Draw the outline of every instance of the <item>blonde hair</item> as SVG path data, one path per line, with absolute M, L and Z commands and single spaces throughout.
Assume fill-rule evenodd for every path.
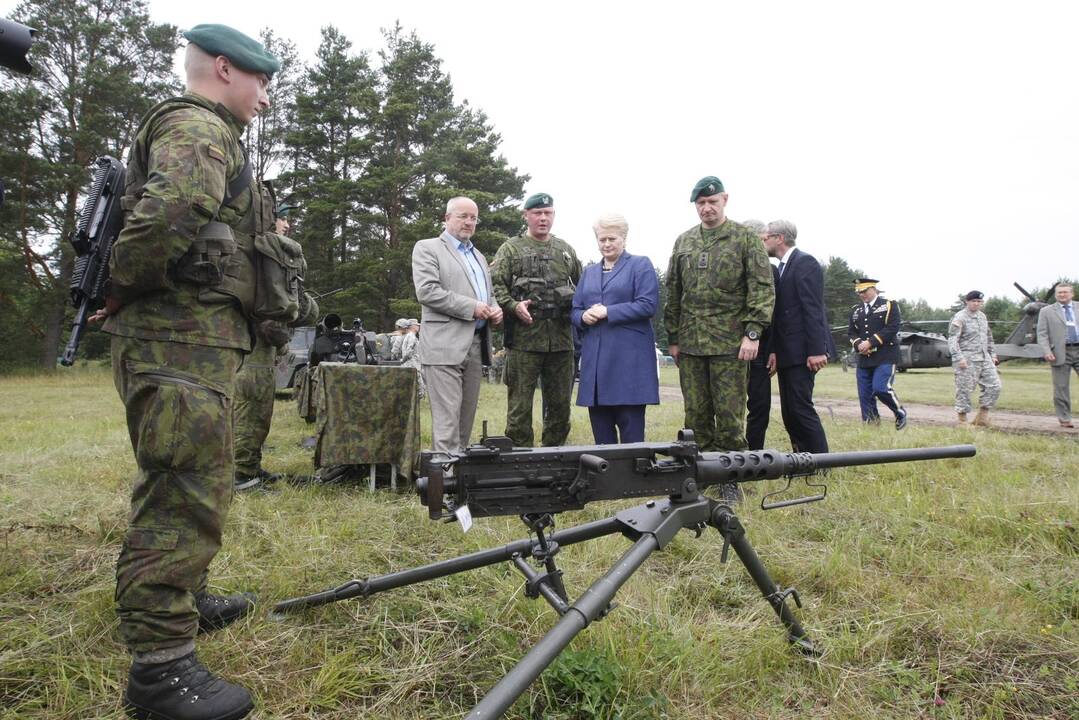
M 616 231 L 625 239 L 628 235 L 628 222 L 623 215 L 616 213 L 607 213 L 599 217 L 592 226 L 594 233 L 598 236 L 601 229 L 611 229 Z

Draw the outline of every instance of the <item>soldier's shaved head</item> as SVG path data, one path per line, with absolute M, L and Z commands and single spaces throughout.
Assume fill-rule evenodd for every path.
M 215 67 L 215 57 L 206 52 L 193 43 L 189 43 L 186 48 L 184 66 L 188 89 L 196 90 L 195 86 L 212 80 L 216 74 Z

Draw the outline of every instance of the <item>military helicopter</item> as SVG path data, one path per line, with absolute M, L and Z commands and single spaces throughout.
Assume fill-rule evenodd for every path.
M 945 325 L 950 321 L 944 320 L 903 322 L 897 336 L 899 359 L 896 369 L 899 373 L 911 369 L 951 367 L 951 357 L 946 336 L 940 333 L 919 329 L 923 325 Z M 1039 311 L 1048 304 L 1055 291 L 1056 283 L 1051 287 L 1043 300 L 1039 300 L 1017 283 L 1012 283 L 1029 302 L 1022 308 L 1022 316 L 1004 343 L 994 344 L 994 349 L 1001 363 L 1016 359 L 1041 359 L 1044 353 L 1037 342 L 1036 329 Z M 843 358 L 843 371 L 857 365 L 857 353 L 849 352 Z M 838 326 L 832 329 L 836 335 L 843 335 L 842 342 L 837 342 L 840 346 L 845 345 L 846 326 Z

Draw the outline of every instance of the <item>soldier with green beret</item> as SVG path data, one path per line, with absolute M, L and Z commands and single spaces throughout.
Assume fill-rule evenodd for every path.
M 262 468 L 263 447 L 272 423 L 276 385 L 276 364 L 278 357 L 286 352 L 290 337 L 289 328 L 314 324 L 317 320 L 319 311 L 317 301 L 307 293 L 303 293 L 303 308 L 295 320 L 288 323 L 270 320 L 263 320 L 255 324 L 252 351 L 245 357 L 236 379 L 233 405 L 234 475 L 234 487 L 237 492 L 251 490 L 278 481 L 281 475 Z M 295 206 L 275 205 L 269 185 L 263 184 L 264 207 L 275 207 L 275 232 L 280 235 L 287 235 L 291 227 L 286 215 Z M 282 207 L 286 209 L 286 214 L 282 216 Z
M 724 216 L 728 196 L 720 179 L 707 175 L 692 188 L 690 201 L 694 203 L 701 223 L 681 234 L 675 242 L 666 278 L 668 294 L 665 316 L 671 355 L 679 366 L 680 382 L 685 404 L 685 426 L 692 429 L 702 451 L 747 450 L 744 416 L 747 397 L 747 363 L 757 356 L 761 332 L 770 324 L 775 296 L 771 267 L 763 243 L 756 232 Z
M 525 233 L 504 243 L 499 249 L 492 264 L 492 281 L 495 295 L 506 316 L 505 345 L 508 350 L 504 373 L 509 396 L 505 434 L 519 447 L 532 447 L 534 440 L 532 409 L 536 386 L 540 383 L 544 408 L 542 446 L 564 445 L 570 429 L 570 401 L 575 372 L 573 344 L 569 317 L 574 291 L 583 269 L 571 245 L 551 234 L 555 211 L 552 197 L 545 193 L 535 193 L 524 202 Z
M 269 105 L 267 86 L 280 63 L 256 41 L 223 25 L 200 25 L 186 32 L 186 94 L 157 104 L 142 120 L 131 150 L 124 197 L 125 226 L 112 251 L 105 308 L 95 316 L 110 334 L 114 381 L 123 402 L 138 470 L 132 493 L 129 521 L 118 560 L 116 596 L 121 637 L 133 654 L 124 704 L 130 717 L 184 720 L 245 717 L 254 705 L 249 691 L 210 673 L 195 656 L 195 634 L 225 625 L 250 611 L 253 598 L 249 593 L 221 597 L 207 592 L 207 567 L 221 546 L 223 528 L 233 492 L 232 412 L 237 371 L 250 348 L 256 302 L 255 235 L 272 229 L 272 205 L 254 178 L 240 139 L 248 122 Z

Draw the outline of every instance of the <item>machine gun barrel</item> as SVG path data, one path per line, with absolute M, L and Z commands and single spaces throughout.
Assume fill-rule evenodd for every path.
M 664 496 L 687 501 L 699 497 L 700 490 L 716 485 L 813 475 L 823 470 L 844 467 L 925 460 L 970 457 L 977 451 L 973 445 L 811 454 L 807 453 L 786 453 L 775 450 L 736 452 L 700 452 L 689 431 L 683 430 L 677 442 L 543 448 L 511 448 L 507 438 L 486 438 L 482 444 L 471 446 L 458 455 L 423 453 L 424 476 L 417 480 L 416 488 L 432 519 L 444 518 L 466 505 L 472 517 L 550 513 L 580 509 L 591 501 Z

